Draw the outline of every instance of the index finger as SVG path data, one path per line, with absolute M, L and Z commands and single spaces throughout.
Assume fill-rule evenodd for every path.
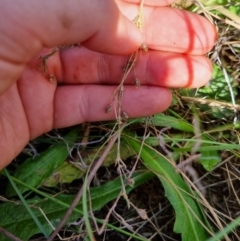
M 144 5 L 149 6 L 166 6 L 171 4 L 175 2 L 177 0 L 143 0 Z M 142 0 L 124 0 L 122 1 L 138 4 L 140 4 Z
M 187 11 L 169 7 L 149 6 L 144 6 L 143 11 L 143 28 L 144 40 L 150 49 L 157 50 L 180 53 L 187 53 L 197 55 L 201 55 L 210 51 L 216 41 L 217 35 L 216 28 L 205 18 L 199 15 Z M 139 4 L 130 4 L 122 1 L 117 4 L 125 16 L 132 20 L 138 15 Z M 146 2 L 152 4 L 155 0 L 150 0 Z M 159 1 L 158 5 L 163 2 L 165 1 Z M 138 0 L 132 0 L 132 2 L 136 2 Z

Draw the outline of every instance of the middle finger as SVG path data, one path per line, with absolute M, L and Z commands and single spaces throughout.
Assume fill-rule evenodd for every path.
M 125 81 L 125 84 L 134 84 L 135 78 L 138 78 L 143 85 L 151 85 L 165 87 L 171 87 L 175 88 L 182 87 L 191 87 L 195 88 L 203 85 L 211 78 L 212 66 L 208 58 L 201 56 L 188 55 L 179 53 L 173 53 L 149 50 L 148 52 L 140 51 L 136 62 Z M 64 84 L 97 84 L 116 85 L 120 83 L 123 75 L 123 70 L 126 65 L 127 56 L 123 56 L 102 54 L 89 50 L 83 47 L 74 47 L 67 50 L 60 52 L 61 67 L 57 72 L 57 78 L 59 83 Z

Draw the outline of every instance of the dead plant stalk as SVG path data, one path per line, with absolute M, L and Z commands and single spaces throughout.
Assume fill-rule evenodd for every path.
M 107 106 L 105 111 L 107 112 L 111 111 L 111 105 L 117 95 L 117 117 L 119 128 L 113 135 L 110 139 L 103 153 L 99 159 L 92 165 L 91 169 L 87 178 L 87 186 L 89 186 L 91 182 L 97 171 L 110 151 L 117 139 L 120 147 L 120 140 L 121 132 L 124 126 L 122 121 L 128 119 L 127 113 L 123 110 L 122 105 L 122 101 L 124 90 L 124 83 L 129 73 L 133 69 L 138 57 L 139 49 L 128 57 L 126 65 L 124 68 L 124 72 L 120 83 L 116 90 L 113 92 L 110 105 Z M 71 205 L 65 215 L 52 234 L 48 239 L 48 241 L 52 241 L 56 236 L 64 225 L 78 203 L 82 196 L 83 192 L 83 185 L 79 190 Z M 137 16 L 133 21 L 142 32 L 143 6 L 144 0 L 141 1 Z M 142 44 L 141 49 L 145 51 L 148 51 L 146 44 Z M 43 59 L 44 71 L 46 66 L 46 61 L 49 57 Z M 117 160 L 120 160 L 120 150 L 119 148 Z M 59 48 L 56 50 L 59 51 Z M 55 50 L 54 54 L 57 51 Z

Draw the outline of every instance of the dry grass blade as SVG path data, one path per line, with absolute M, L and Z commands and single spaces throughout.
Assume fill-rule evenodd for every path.
M 2 233 L 3 234 L 11 240 L 14 241 L 22 241 L 22 240 L 10 233 L 6 230 L 4 228 L 0 227 L 0 233 Z
M 130 72 L 131 71 L 133 70 L 137 60 L 138 59 L 139 51 L 143 50 L 144 52 L 148 51 L 148 46 L 144 43 L 143 43 L 138 50 L 134 53 L 128 56 L 126 63 L 126 64 L 123 69 L 123 74 L 119 85 L 115 91 L 113 93 L 111 97 L 110 102 L 106 107 L 105 112 L 107 113 L 111 111 L 112 111 L 112 104 L 116 97 L 117 101 L 117 115 L 116 117 L 118 121 L 119 125 L 120 125 L 128 119 L 128 115 L 127 114 L 123 109 L 122 105 L 122 101 L 124 93 L 124 83 L 126 79 Z M 141 0 L 137 16 L 136 17 L 133 21 L 141 31 L 143 31 L 142 27 L 143 23 L 143 8 L 144 0 Z M 135 80 L 136 86 L 140 86 L 140 82 L 139 80 L 135 75 Z

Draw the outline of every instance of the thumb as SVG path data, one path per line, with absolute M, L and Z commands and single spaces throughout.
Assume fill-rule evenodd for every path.
M 45 0 L 38 0 L 34 1 L 28 0 L 2 0 L 0 3 L 0 17 L 5 20 L 0 22 L 0 84 L 0 94 L 10 86 L 19 77 L 28 61 L 39 53 L 43 47 L 51 48 L 62 45 L 68 45 L 76 43 L 80 43 L 93 50 L 110 54 L 127 54 L 135 51 L 142 42 L 142 35 L 135 25 L 129 20 L 121 14 L 114 0 L 95 1 L 89 0 L 77 0 L 65 1 L 53 0 L 49 1 Z

